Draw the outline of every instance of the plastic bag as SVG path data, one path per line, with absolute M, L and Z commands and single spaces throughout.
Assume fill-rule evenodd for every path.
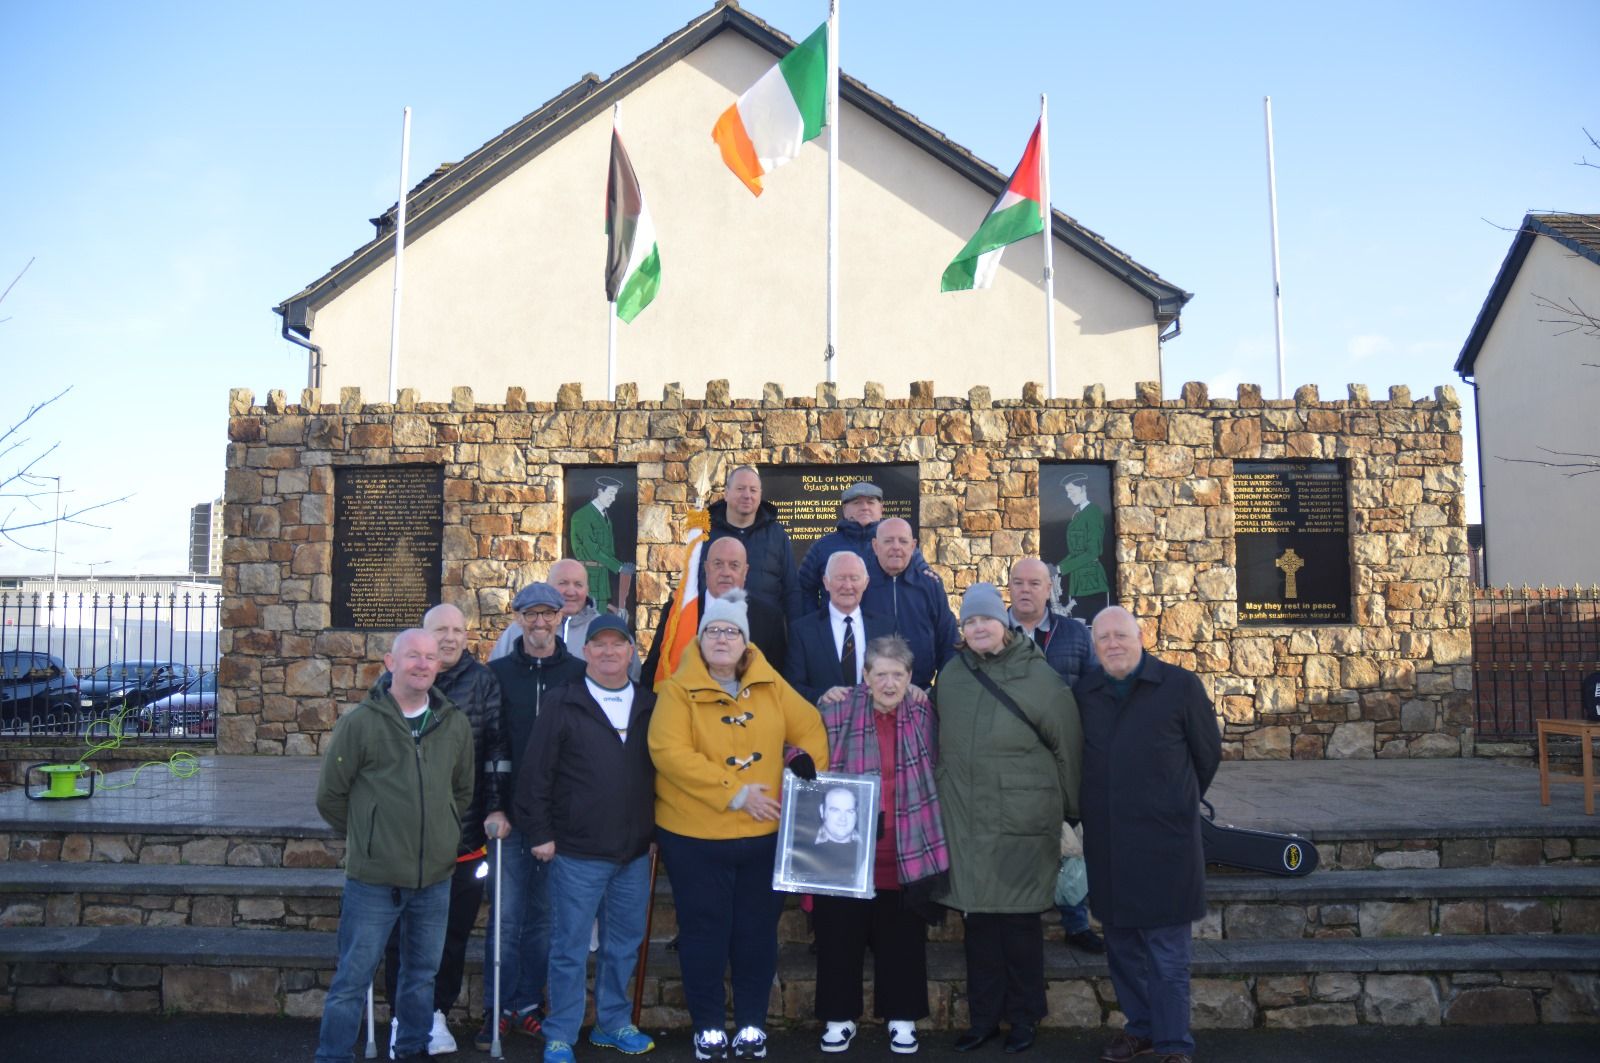
M 1054 901 L 1057 906 L 1075 906 L 1081 903 L 1087 895 L 1088 889 L 1086 867 L 1083 857 L 1074 855 L 1061 858 L 1054 891 Z

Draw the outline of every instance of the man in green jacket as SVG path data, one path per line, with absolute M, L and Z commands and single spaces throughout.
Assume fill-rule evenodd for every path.
M 468 811 L 473 793 L 473 736 L 470 722 L 432 686 L 439 669 L 439 649 L 434 637 L 419 628 L 399 634 L 383 662 L 391 677 L 337 723 L 323 758 L 316 807 L 330 826 L 346 835 L 346 879 L 339 920 L 337 969 L 325 999 L 316 1063 L 347 1063 L 353 1059 L 364 1000 L 392 929 L 400 924 L 400 967 L 395 1009 L 399 1023 L 394 1052 L 398 1060 L 426 1060 L 432 1017 L 432 985 L 443 949 L 461 816 Z

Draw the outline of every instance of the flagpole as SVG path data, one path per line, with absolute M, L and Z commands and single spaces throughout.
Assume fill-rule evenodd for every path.
M 1271 245 L 1274 313 L 1277 361 L 1278 397 L 1281 401 L 1285 396 L 1285 360 L 1281 289 L 1278 225 L 1271 101 L 1270 96 L 1265 96 L 1264 101 Z
M 614 399 L 617 362 L 616 346 L 617 342 L 617 305 L 615 300 L 608 300 L 608 344 L 606 400 Z M 620 120 L 620 102 L 613 104 L 613 140 L 618 135 Z M 612 224 L 620 224 L 620 219 L 614 219 Z
M 1047 94 L 1041 93 L 1040 130 L 1041 202 L 1043 229 L 1043 284 L 1045 300 L 1047 376 L 1047 398 L 1054 399 L 1057 395 L 1057 378 L 1055 328 L 1053 301 L 1053 212 L 1051 199 L 1048 139 Z
M 839 23 L 838 0 L 830 0 L 829 10 L 827 98 L 829 137 L 827 217 L 827 290 L 825 367 L 827 383 L 836 382 L 838 300 L 838 153 L 840 120 L 839 109 L 839 82 L 838 35 Z
M 398 368 L 403 274 L 403 260 L 405 237 L 411 119 L 411 109 L 408 105 L 403 111 L 403 123 L 395 243 L 388 391 L 390 401 L 397 401 L 399 386 Z

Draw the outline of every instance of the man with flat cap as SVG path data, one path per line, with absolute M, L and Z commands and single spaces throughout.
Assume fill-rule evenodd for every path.
M 871 543 L 877 523 L 882 518 L 883 492 L 875 483 L 864 480 L 849 484 L 840 497 L 839 519 L 835 530 L 812 543 L 799 568 L 799 582 L 804 606 L 807 611 L 821 608 L 828 601 L 824 578 L 827 560 L 840 549 L 854 552 L 866 562 L 872 555 Z

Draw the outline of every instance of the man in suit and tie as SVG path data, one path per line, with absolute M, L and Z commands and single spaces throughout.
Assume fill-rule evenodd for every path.
M 861 682 L 866 645 L 873 638 L 893 633 L 892 619 L 863 612 L 859 603 L 868 583 L 866 564 L 852 551 L 839 551 L 828 558 L 823 581 L 829 599 L 826 607 L 794 622 L 790 627 L 788 650 L 782 675 L 804 697 L 817 704 L 831 704 L 845 697 L 850 689 Z

